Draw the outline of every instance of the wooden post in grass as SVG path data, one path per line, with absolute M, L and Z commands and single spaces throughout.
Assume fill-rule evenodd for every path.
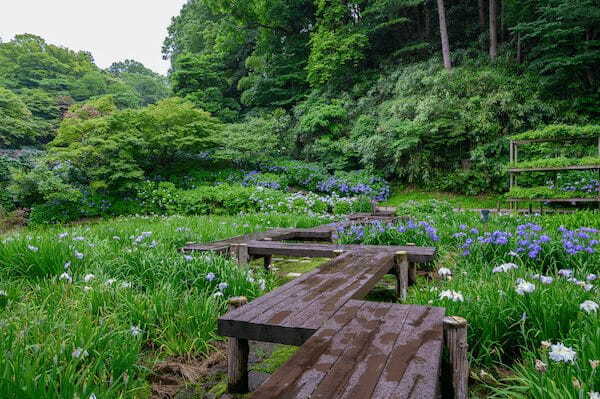
M 373 200 L 371 202 L 371 213 L 374 217 L 376 215 L 377 211 L 377 201 Z
M 230 337 L 228 340 L 228 393 L 247 393 L 249 389 L 248 384 L 248 367 L 249 345 L 247 339 L 243 339 Z M 231 311 L 244 305 L 248 302 L 246 297 L 235 297 L 229 299 L 228 307 L 230 312 Z
M 270 270 L 272 263 L 272 255 L 265 255 L 264 258 L 264 267 L 266 271 Z
M 408 265 L 408 283 L 412 285 L 416 283 L 417 279 L 417 267 L 415 262 L 409 262 Z M 408 243 L 405 245 L 414 247 L 417 244 L 413 243 Z
M 408 270 L 409 268 L 407 252 L 405 251 L 399 251 L 394 254 L 395 272 L 397 281 L 396 288 L 396 296 L 398 299 L 405 300 L 407 296 L 408 282 Z
M 467 357 L 468 348 L 467 337 L 467 328 L 468 324 L 465 318 L 454 316 L 446 316 L 443 321 L 444 327 L 444 332 L 445 344 L 448 350 L 450 363 L 452 370 L 452 382 L 455 399 L 466 399 L 468 395 L 469 364 Z
M 269 270 L 272 264 L 272 255 L 267 255 L 265 256 L 264 257 L 264 266 L 265 270 Z M 271 237 L 266 237 L 262 240 L 265 241 L 273 241 Z
M 230 248 L 230 252 L 231 256 L 235 259 L 240 267 L 247 267 L 249 262 L 248 248 L 248 244 L 231 244 Z

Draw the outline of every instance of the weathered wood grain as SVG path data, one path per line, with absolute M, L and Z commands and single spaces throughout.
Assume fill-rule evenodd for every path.
M 248 340 L 230 337 L 228 340 L 228 392 L 235 392 L 244 393 L 248 391 L 248 365 L 249 347 Z M 247 298 L 243 297 L 237 297 L 229 299 L 229 309 L 234 309 L 247 304 Z
M 340 244 L 295 243 L 287 243 L 275 241 L 262 241 L 252 240 L 247 242 L 249 254 L 256 256 L 275 255 L 297 257 L 332 257 L 336 256 L 336 251 L 360 251 L 377 253 L 378 252 L 389 252 L 406 251 L 407 253 L 409 262 L 416 263 L 425 263 L 431 261 L 436 253 L 435 248 L 431 247 L 403 246 L 386 246 L 368 245 L 348 244 L 344 245 Z
M 440 308 L 368 302 L 350 300 L 313 335 L 292 358 L 275 373 L 252 395 L 251 399 L 351 398 L 355 399 L 382 398 L 434 398 L 438 389 L 442 339 L 442 321 L 445 311 Z
M 372 288 L 389 270 L 393 265 L 393 253 L 374 254 L 360 254 L 353 252 L 348 252 L 331 260 L 321 267 L 296 279 L 272 292 L 253 301 L 250 305 L 228 313 L 218 320 L 218 330 L 221 335 L 293 345 L 300 345 L 310 337 L 315 331 L 350 299 L 364 297 Z

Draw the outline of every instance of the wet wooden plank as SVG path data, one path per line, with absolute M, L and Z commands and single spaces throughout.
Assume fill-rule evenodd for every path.
M 380 398 L 434 398 L 438 389 L 444 312 L 442 308 L 368 302 L 351 300 L 323 325 L 302 347 L 294 356 L 275 373 L 252 395 L 251 399 L 351 398 L 355 399 Z
M 302 327 L 314 329 L 318 328 L 363 287 L 375 278 L 380 279 L 386 272 L 378 273 L 382 266 L 374 262 L 369 263 L 370 258 L 361 254 L 349 253 L 348 255 L 337 258 L 331 261 L 340 264 L 339 268 L 334 269 L 329 273 L 320 273 L 316 276 L 323 278 L 320 283 L 312 286 L 304 293 L 286 302 L 285 306 L 277 306 L 272 314 L 265 314 L 253 321 L 259 323 L 277 324 L 288 327 Z M 313 323 L 309 326 L 305 326 L 306 319 L 310 319 Z
M 184 252 L 203 251 L 218 251 L 227 250 L 231 244 L 242 243 L 253 240 L 262 240 L 266 238 L 272 238 L 274 237 L 292 235 L 298 229 L 292 228 L 281 228 L 267 231 L 251 233 L 245 235 L 237 236 L 222 240 L 206 243 L 193 243 L 187 244 L 180 250 Z
M 417 306 L 411 306 L 414 310 L 409 315 L 406 321 L 402 332 L 397 339 L 391 352 L 384 370 L 373 393 L 373 398 L 412 398 L 416 399 L 437 397 L 441 365 L 441 359 L 443 339 L 443 319 L 445 312 L 445 308 L 440 308 Z
M 247 242 L 249 254 L 256 256 L 274 255 L 300 257 L 332 257 L 336 255 L 335 251 L 349 251 L 380 252 L 388 252 L 407 251 L 410 262 L 423 263 L 431 261 L 435 254 L 435 248 L 431 247 L 401 246 L 387 246 L 365 245 L 348 244 L 344 245 L 340 244 L 291 243 L 286 243 L 274 241 L 261 241 L 253 240 Z
M 228 313 L 221 318 L 227 319 L 237 319 L 249 321 L 254 319 L 256 315 L 261 314 L 281 301 L 299 292 L 307 292 L 311 287 L 320 285 L 323 280 L 328 279 L 331 274 L 337 272 L 338 268 L 345 267 L 344 259 L 348 259 L 351 255 L 348 253 L 337 259 L 327 262 L 311 272 L 306 273 L 271 292 L 258 298 L 251 302 L 251 306 L 247 306 Z
M 339 227 L 347 227 L 354 224 L 363 224 L 378 220 L 383 222 L 390 223 L 396 220 L 396 218 L 373 216 L 365 215 L 367 216 L 354 217 L 351 215 L 348 220 L 336 222 L 310 228 L 279 228 L 261 232 L 257 232 L 208 243 L 190 243 L 184 246 L 181 250 L 182 252 L 205 251 L 225 252 L 231 244 L 242 243 L 253 240 L 262 241 L 260 240 L 270 239 L 274 241 L 292 240 L 325 241 L 332 241 L 333 234 Z
M 289 318 L 284 325 L 299 325 L 305 328 L 319 328 L 323 323 L 326 320 L 347 302 L 351 299 L 362 299 L 370 292 L 379 280 L 388 273 L 393 265 L 393 254 L 362 254 L 354 260 L 355 269 L 346 268 L 343 275 L 340 278 L 350 282 L 334 292 L 323 291 L 311 302 L 304 305 L 301 311 Z
M 380 262 L 380 258 L 374 259 L 369 255 L 349 252 L 332 260 L 320 268 L 289 283 L 243 307 L 230 312 L 219 319 L 218 330 L 220 335 L 293 345 L 301 345 L 327 320 L 352 297 L 363 296 L 370 290 L 364 287 L 371 287 L 389 270 L 389 263 Z
M 351 301 L 332 317 L 325 327 L 321 328 L 318 335 L 314 335 L 304 345 L 250 397 L 254 399 L 279 398 L 283 399 L 294 398 L 310 398 L 317 386 L 327 374 L 329 368 L 325 365 L 333 363 L 344 353 L 347 338 L 343 331 L 346 326 L 353 330 L 359 327 L 356 316 L 359 311 L 371 313 L 376 304 L 369 302 Z

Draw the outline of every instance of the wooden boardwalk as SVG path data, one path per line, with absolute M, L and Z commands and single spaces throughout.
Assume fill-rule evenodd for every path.
M 332 398 L 435 398 L 439 390 L 439 369 L 443 339 L 443 326 L 444 308 L 439 308 L 350 300 L 311 337 L 290 360 L 278 370 L 252 395 L 251 399 Z
M 379 220 L 393 222 L 389 209 L 383 209 L 384 216 L 355 215 L 348 220 L 307 229 L 279 229 L 242 236 L 207 244 L 187 244 L 183 251 L 211 251 L 231 254 L 242 267 L 247 266 L 250 259 L 264 257 L 267 267 L 273 255 L 332 258 L 318 268 L 247 304 L 245 298 L 233 298 L 230 302 L 230 311 L 218 320 L 218 333 L 229 338 L 229 391 L 234 392 L 248 392 L 248 340 L 301 346 L 300 350 L 253 395 L 254 399 L 305 398 L 435 398 L 438 392 L 444 320 L 444 310 L 440 308 L 361 301 L 385 274 L 391 273 L 396 276 L 396 295 L 401 300 L 405 298 L 409 281 L 415 279 L 417 264 L 432 261 L 436 249 L 411 246 L 341 245 L 314 241 L 332 241 L 337 228 Z M 466 324 L 454 318 L 452 324 L 454 333 L 449 335 L 451 357 L 459 366 L 453 376 L 456 398 L 466 398 L 466 378 L 468 371 L 466 360 Z M 286 243 L 285 240 L 312 241 L 307 243 Z
M 348 252 L 331 260 L 319 268 L 307 273 L 269 293 L 256 299 L 249 305 L 228 313 L 218 320 L 218 331 L 220 335 L 269 342 L 300 346 L 343 306 L 350 299 L 364 297 L 384 275 L 394 268 L 394 254 L 389 252 L 385 253 L 369 252 Z
M 263 232 L 253 233 L 205 244 L 189 243 L 182 248 L 182 252 L 207 251 L 226 251 L 230 245 L 235 244 L 245 243 L 249 241 L 261 241 L 265 240 L 278 241 L 292 240 L 309 241 L 326 241 L 331 242 L 337 229 L 357 224 L 365 224 L 375 221 L 379 221 L 385 223 L 392 223 L 400 219 L 392 216 L 374 216 L 370 214 L 361 213 L 348 216 L 348 220 L 323 225 L 312 228 L 278 228 Z

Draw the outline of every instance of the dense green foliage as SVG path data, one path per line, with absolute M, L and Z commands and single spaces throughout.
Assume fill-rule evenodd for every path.
M 600 157 L 596 156 L 587 156 L 589 157 L 577 158 L 567 158 L 563 157 L 555 158 L 538 159 L 529 161 L 524 161 L 510 164 L 510 167 L 515 168 L 558 168 L 572 166 L 593 166 L 600 165 Z
M 211 147 L 214 140 L 221 128 L 221 123 L 205 112 L 194 108 L 192 104 L 177 98 L 171 98 L 141 109 L 116 111 L 105 115 L 94 107 L 91 115 L 80 116 L 75 111 L 65 118 L 50 148 L 50 158 L 66 161 L 82 172 L 93 189 L 130 190 L 133 183 L 143 180 L 147 173 L 160 169 L 170 164 L 179 156 L 198 153 Z
M 262 131 L 273 121 L 272 110 L 282 108 L 289 116 L 266 136 L 262 154 L 285 155 L 308 161 L 317 161 L 333 171 L 365 168 L 382 173 L 388 178 L 428 188 L 470 193 L 505 190 L 507 181 L 504 167 L 508 153 L 507 136 L 555 123 L 582 124 L 597 121 L 600 81 L 595 65 L 600 55 L 597 26 L 600 19 L 597 0 L 576 2 L 524 0 L 502 2 L 498 22 L 500 54 L 494 61 L 484 54 L 482 46 L 488 39 L 487 19 L 477 24 L 479 11 L 487 18 L 487 7 L 479 10 L 477 2 L 445 5 L 454 69 L 445 71 L 438 56 L 439 42 L 436 5 L 422 0 L 337 2 L 326 0 L 293 0 L 233 2 L 214 0 L 194 0 L 187 3 L 171 25 L 163 52 L 172 59 L 174 91 L 233 124 L 227 132 Z M 249 153 L 262 153 L 255 144 Z
M 558 124 L 556 125 L 550 125 L 537 129 L 527 131 L 511 137 L 512 140 L 542 140 L 546 139 L 551 140 L 557 140 L 581 137 L 582 138 L 596 138 L 600 137 L 600 125 L 588 125 L 578 126 Z
M 168 96 L 169 90 L 166 78 L 154 73 L 135 61 L 128 60 L 124 62 L 114 64 L 108 72 L 100 69 L 94 64 L 92 56 L 85 52 L 75 52 L 65 48 L 49 44 L 36 35 L 18 35 L 11 41 L 0 44 L 0 143 L 1 147 L 18 148 L 24 145 L 33 145 L 45 143 L 52 138 L 63 114 L 71 104 L 105 95 L 112 95 L 120 108 L 138 107 L 154 103 Z
M 513 186 L 506 195 L 510 198 L 523 199 L 560 199 L 583 198 L 598 198 L 598 192 L 588 192 L 581 190 L 568 190 L 570 191 L 561 190 L 550 187 L 531 187 L 523 188 L 525 187 Z

